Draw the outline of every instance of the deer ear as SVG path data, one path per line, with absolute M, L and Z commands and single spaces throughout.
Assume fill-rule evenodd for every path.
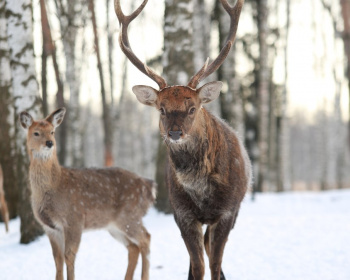
M 64 118 L 66 111 L 67 110 L 63 107 L 59 109 L 58 109 L 49 115 L 46 119 L 49 122 L 54 126 L 54 128 L 58 127 L 62 122 Z
M 28 129 L 32 124 L 33 123 L 33 119 L 31 115 L 29 113 L 25 112 L 21 112 L 19 117 L 21 125 L 24 129 Z
M 200 88 L 197 91 L 202 104 L 207 103 L 208 103 L 214 100 L 219 96 L 221 88 L 222 88 L 223 84 L 221 81 L 213 81 L 215 82 L 210 82 L 204 85 Z
M 142 85 L 137 85 L 139 86 L 134 86 L 132 89 L 133 93 L 135 94 L 139 102 L 149 106 L 154 106 L 158 96 L 158 91 L 155 89 L 151 87 Z

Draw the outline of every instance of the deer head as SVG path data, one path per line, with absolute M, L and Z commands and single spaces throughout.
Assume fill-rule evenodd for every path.
M 244 0 L 238 0 L 235 6 L 231 7 L 227 0 L 219 0 L 230 17 L 230 29 L 228 37 L 224 46 L 216 59 L 209 64 L 209 57 L 204 65 L 190 80 L 187 86 L 168 86 L 164 78 L 158 75 L 146 65 L 139 60 L 133 52 L 130 46 L 127 33 L 127 29 L 130 22 L 136 18 L 147 4 L 148 0 L 144 0 L 140 7 L 128 16 L 124 15 L 121 9 L 120 0 L 115 0 L 115 11 L 120 24 L 119 43 L 122 50 L 129 59 L 138 69 L 157 83 L 159 87 L 159 90 L 143 85 L 134 86 L 132 90 L 140 102 L 146 105 L 156 107 L 160 114 L 160 129 L 163 137 L 173 143 L 183 143 L 191 133 L 197 118 L 196 118 L 203 104 L 208 103 L 214 100 L 219 96 L 222 85 L 222 82 L 217 81 L 208 83 L 197 89 L 199 83 L 219 68 L 227 56 L 234 41 L 238 25 L 240 15 Z
M 20 117 L 19 117 L 22 128 L 27 131 L 27 144 L 28 152 L 31 157 L 45 159 L 49 159 L 54 153 L 55 148 L 56 144 L 54 134 L 56 128 L 62 123 L 66 110 L 65 108 L 60 108 L 52 113 L 45 119 L 38 121 L 34 121 L 32 116 L 29 113 L 25 112 L 20 113 Z

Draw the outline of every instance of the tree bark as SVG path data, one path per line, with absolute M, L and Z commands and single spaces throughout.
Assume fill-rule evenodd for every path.
M 6 9 L 6 4 L 5 0 L 0 0 L 0 93 L 0 156 L 0 164 L 3 168 L 4 180 L 4 190 L 9 212 L 10 219 L 16 217 L 18 214 L 18 203 L 19 197 L 17 179 L 15 166 L 16 166 L 15 154 L 16 156 L 15 136 L 14 107 L 12 95 L 12 82 L 10 60 L 10 51 L 8 43 Z
M 195 70 L 199 70 L 203 65 L 206 60 L 210 55 L 210 31 L 211 27 L 210 25 L 211 21 L 211 17 L 207 12 L 205 0 L 194 0 L 193 3 L 194 7 L 196 7 L 193 11 L 193 24 L 192 22 L 193 30 L 193 50 L 197 50 L 193 52 L 194 66 Z
M 39 115 L 41 103 L 38 93 L 38 84 L 36 78 L 35 63 L 33 45 L 32 5 L 31 0 L 24 0 L 12 1 L 6 1 L 6 12 L 8 15 L 8 41 L 11 52 L 11 67 L 13 87 L 13 93 L 15 116 L 17 116 L 20 112 L 25 110 L 35 117 Z M 25 244 L 30 242 L 43 233 L 41 226 L 35 220 L 33 214 L 30 201 L 31 194 L 28 182 L 28 177 L 29 159 L 26 152 L 26 135 L 23 130 L 16 126 L 17 164 L 17 180 L 20 192 L 19 214 L 21 219 L 21 237 L 20 242 Z

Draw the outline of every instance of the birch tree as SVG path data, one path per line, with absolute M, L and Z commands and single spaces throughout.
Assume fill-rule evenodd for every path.
M 16 217 L 18 213 L 18 194 L 17 177 L 15 171 L 16 162 L 15 157 L 16 153 L 15 148 L 15 132 L 14 111 L 12 91 L 12 82 L 10 62 L 10 51 L 8 43 L 6 9 L 6 4 L 5 0 L 0 0 L 0 93 L 0 156 L 0 164 L 2 165 L 4 177 L 4 188 L 9 211 L 10 218 Z
M 22 0 L 14 1 L 8 0 L 6 3 L 6 13 L 8 16 L 8 24 L 7 31 L 10 50 L 10 60 L 12 80 L 12 95 L 14 102 L 14 113 L 16 117 L 20 112 L 25 110 L 35 117 L 40 117 L 41 102 L 38 94 L 39 90 L 36 78 L 35 63 L 33 47 L 32 3 L 31 0 Z M 19 213 L 21 220 L 21 243 L 29 243 L 39 235 L 43 233 L 41 226 L 35 221 L 30 202 L 30 189 L 28 183 L 28 174 L 29 160 L 26 150 L 26 133 L 16 124 L 17 167 L 17 177 L 20 195 L 19 207 Z
M 81 64 L 78 58 L 81 53 L 79 41 L 79 28 L 84 25 L 83 14 L 82 10 L 84 6 L 80 0 L 75 0 L 67 1 L 65 5 L 62 0 L 55 0 L 56 6 L 58 11 L 62 40 L 66 63 L 66 83 L 68 84 L 70 96 L 69 103 L 69 109 L 66 122 L 69 123 L 67 147 L 68 145 L 69 159 L 67 156 L 65 164 L 72 165 L 76 167 L 80 167 L 84 166 L 81 131 L 82 131 L 82 126 L 79 100 L 81 79 Z
M 203 66 L 203 62 L 210 56 L 210 35 L 211 27 L 210 25 L 211 21 L 211 17 L 207 10 L 206 0 L 193 0 L 193 4 L 195 8 L 193 11 L 193 19 L 192 23 L 193 29 L 193 50 L 195 50 L 193 53 L 194 66 L 195 70 L 199 69 Z
M 194 59 L 192 44 L 193 32 L 192 20 L 193 12 L 193 0 L 177 0 L 179 1 L 166 0 L 165 3 L 164 30 L 164 52 L 162 60 L 163 60 L 163 76 L 169 85 L 182 85 L 187 84 L 194 72 L 193 58 Z M 169 203 L 165 175 L 165 170 L 167 163 L 166 148 L 161 139 L 159 142 L 157 157 L 156 180 L 158 184 L 158 194 L 156 204 L 157 209 L 165 212 L 169 212 L 171 208 Z

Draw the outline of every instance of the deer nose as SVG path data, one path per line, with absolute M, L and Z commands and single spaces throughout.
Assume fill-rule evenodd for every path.
M 171 139 L 176 140 L 178 140 L 182 134 L 182 131 L 169 131 L 169 133 L 168 133 L 171 138 Z
M 51 141 L 46 141 L 46 145 L 49 149 L 50 148 L 53 146 L 53 142 Z

